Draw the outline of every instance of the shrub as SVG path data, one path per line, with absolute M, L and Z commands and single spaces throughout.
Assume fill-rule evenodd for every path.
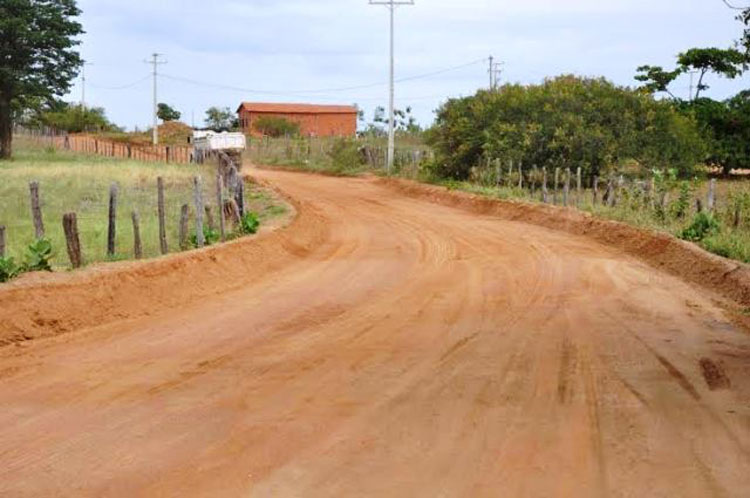
M 340 138 L 334 142 L 328 154 L 332 162 L 333 170 L 340 173 L 347 170 L 354 170 L 364 165 L 365 161 L 364 156 L 360 150 L 358 143 L 353 139 Z
M 42 238 L 37 240 L 28 246 L 26 256 L 22 268 L 23 271 L 33 272 L 34 271 L 52 271 L 50 260 L 52 257 L 52 247 L 51 243 L 48 239 Z
M 262 134 L 275 138 L 289 136 L 297 136 L 300 132 L 300 125 L 280 117 L 268 116 L 262 116 L 255 121 L 254 128 Z
M 239 229 L 242 234 L 253 234 L 257 233 L 260 223 L 259 219 L 257 214 L 253 212 L 247 212 L 241 217 Z
M 696 242 L 701 241 L 708 236 L 718 234 L 720 230 L 720 225 L 713 215 L 705 212 L 701 212 L 696 214 L 689 226 L 681 232 L 680 237 L 685 240 Z
M 659 101 L 633 90 L 616 86 L 607 80 L 562 76 L 537 85 L 507 85 L 496 91 L 480 91 L 474 96 L 449 100 L 438 111 L 435 125 L 427 134 L 428 141 L 435 149 L 439 175 L 459 179 L 467 179 L 472 167 L 483 167 L 489 159 L 513 160 L 517 164 L 567 168 L 581 166 L 585 177 L 602 176 L 609 166 L 636 165 L 640 168 L 669 167 L 676 168 L 681 176 L 688 176 L 696 164 L 705 157 L 706 145 L 693 118 L 682 114 L 671 103 Z
M 17 265 L 12 257 L 0 257 L 0 283 L 6 282 L 14 278 L 21 272 L 21 268 Z
M 203 229 L 204 239 L 204 245 L 209 246 L 214 244 L 220 240 L 220 235 L 218 231 L 204 225 Z M 198 247 L 197 238 L 196 234 L 192 234 L 190 239 L 193 247 Z

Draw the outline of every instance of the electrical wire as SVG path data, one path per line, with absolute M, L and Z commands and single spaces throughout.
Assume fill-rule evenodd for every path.
M 722 0 L 723 3 L 729 8 L 735 10 L 743 10 L 750 9 L 750 6 L 736 6 L 730 3 L 729 0 Z
M 103 90 L 122 90 L 134 87 L 143 82 L 151 78 L 151 75 L 146 75 L 146 76 L 132 83 L 120 86 L 109 87 L 105 86 L 93 85 L 94 84 L 88 85 L 92 88 Z
M 333 93 L 365 89 L 383 86 L 389 83 L 383 82 L 361 85 L 345 87 L 308 90 L 291 90 L 284 92 L 278 92 L 245 88 L 207 82 L 161 73 L 159 76 L 166 79 L 195 85 L 254 94 L 259 94 L 279 96 L 292 96 L 303 97 L 307 95 Z M 475 65 L 486 60 L 485 58 L 459 65 L 431 72 L 397 79 L 393 82 L 398 83 L 428 78 L 454 71 Z

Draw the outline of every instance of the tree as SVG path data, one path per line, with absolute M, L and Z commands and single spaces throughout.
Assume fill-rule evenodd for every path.
M 75 0 L 4 0 L 0 5 L 0 159 L 10 158 L 12 150 L 12 131 L 14 118 L 31 107 L 40 105 L 66 93 L 81 64 L 79 53 L 74 49 L 80 42 L 75 38 L 83 32 L 81 24 L 74 20 L 80 13 Z
M 299 135 L 300 131 L 300 127 L 299 123 L 292 122 L 282 117 L 266 116 L 262 116 L 257 119 L 254 124 L 255 129 L 264 135 L 276 138 L 278 137 L 293 136 Z
M 736 49 L 702 48 L 694 48 L 678 55 L 678 62 L 680 69 L 684 72 L 695 70 L 699 72 L 699 77 L 696 92 L 693 98 L 698 99 L 702 91 L 706 90 L 710 87 L 704 83 L 704 78 L 707 73 L 711 72 L 729 79 L 733 79 L 742 74 L 747 67 L 748 59 L 746 55 Z
M 98 107 L 89 107 L 63 102 L 54 102 L 47 105 L 42 109 L 35 112 L 21 121 L 32 127 L 41 125 L 72 133 L 88 132 L 104 132 L 119 131 L 119 128 L 107 119 L 104 108 Z
M 181 113 L 165 103 L 159 103 L 158 105 L 157 114 L 158 118 L 165 122 L 176 121 L 180 119 Z
M 671 102 L 655 100 L 652 96 L 616 86 L 607 80 L 563 76 L 547 80 L 541 85 L 506 85 L 495 91 L 482 90 L 472 97 L 451 99 L 438 109 L 435 125 L 426 135 L 436 154 L 433 173 L 443 178 L 468 179 L 475 168 L 485 167 L 492 160 L 513 161 L 527 169 L 533 166 L 552 168 L 581 168 L 587 178 L 611 174 L 614 169 L 636 161 L 643 172 L 656 168 L 673 167 L 686 177 L 705 156 L 705 141 L 692 117 L 681 114 Z
M 234 113 L 227 107 L 222 108 L 216 107 L 211 107 L 206 112 L 205 126 L 208 128 L 218 132 L 231 130 L 238 128 L 238 121 Z
M 645 83 L 641 88 L 650 94 L 664 92 L 668 94 L 672 99 L 677 100 L 674 94 L 672 94 L 668 87 L 683 72 L 678 69 L 671 71 L 665 71 L 662 67 L 658 66 L 643 65 L 637 68 L 639 74 L 634 78 L 638 81 Z
M 750 8 L 747 8 L 738 15 L 737 19 L 745 25 L 745 30 L 744 28 L 743 34 L 738 44 L 745 49 L 745 55 L 750 59 Z

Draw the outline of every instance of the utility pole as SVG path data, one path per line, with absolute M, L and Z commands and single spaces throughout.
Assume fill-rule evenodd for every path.
M 494 73 L 494 58 L 491 54 L 489 57 L 489 67 L 488 71 L 489 75 L 489 81 L 490 85 L 489 88 L 490 90 L 494 90 L 495 86 Z
M 157 88 L 158 73 L 157 69 L 159 65 L 165 64 L 168 62 L 159 60 L 162 54 L 157 53 L 153 53 L 151 61 L 145 61 L 153 65 L 153 118 L 152 141 L 153 145 L 158 145 L 158 111 Z
M 388 174 L 392 172 L 395 154 L 395 80 L 395 56 L 394 52 L 395 47 L 394 40 L 395 10 L 398 6 L 405 5 L 414 5 L 414 0 L 369 0 L 370 5 L 382 5 L 388 8 L 390 12 L 390 80 L 389 103 L 389 126 L 388 147 L 387 170 Z
M 694 78 L 693 78 L 695 74 L 699 74 L 697 70 L 690 70 L 689 73 L 690 78 L 689 97 L 689 101 L 691 102 L 694 100 L 693 95 L 694 82 Z
M 89 62 L 83 61 L 81 67 L 81 106 L 84 111 L 86 108 L 86 92 L 85 94 L 86 81 L 85 66 L 93 64 Z
M 504 62 L 494 62 L 494 57 L 490 56 L 489 60 L 490 88 L 493 91 L 497 89 L 499 85 L 499 78 L 502 72 L 501 68 L 504 64 Z

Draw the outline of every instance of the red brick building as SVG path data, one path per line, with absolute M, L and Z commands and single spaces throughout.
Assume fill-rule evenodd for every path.
M 237 110 L 242 131 L 247 135 L 258 136 L 263 136 L 253 125 L 258 118 L 266 116 L 282 118 L 300 124 L 300 133 L 304 136 L 320 137 L 325 136 L 356 136 L 358 113 L 358 109 L 353 106 L 327 105 L 268 103 L 243 102 Z

